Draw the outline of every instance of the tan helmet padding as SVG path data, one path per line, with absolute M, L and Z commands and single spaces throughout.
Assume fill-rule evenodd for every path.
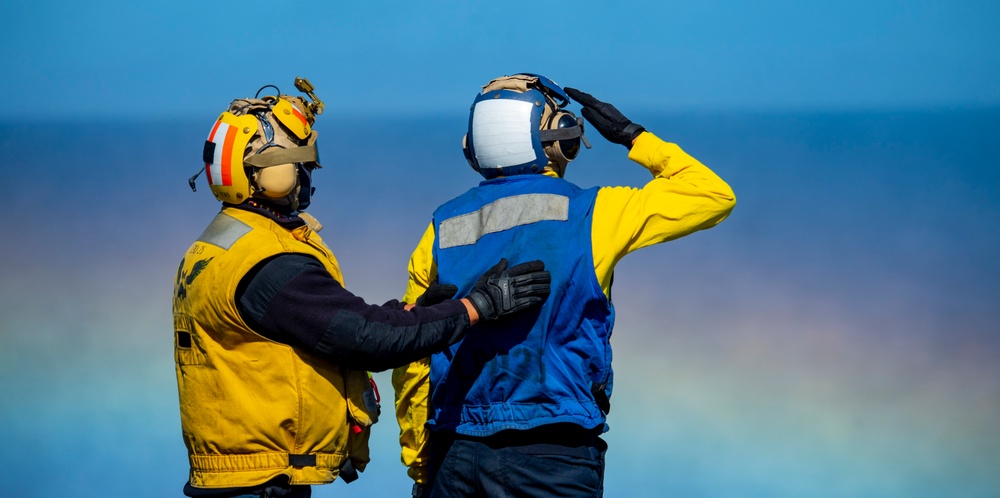
M 483 87 L 483 93 L 499 90 L 508 90 L 523 93 L 533 88 L 537 88 L 538 77 L 521 74 L 500 77 L 492 80 Z M 540 90 L 546 100 L 541 119 L 541 125 L 542 129 L 548 129 L 552 123 L 551 119 L 559 107 L 552 98 L 546 92 Z
M 490 91 L 499 90 L 510 90 L 524 93 L 538 82 L 538 78 L 531 76 L 520 74 L 510 76 L 505 76 L 493 79 L 483 87 L 482 93 L 486 93 Z
M 244 162 L 252 166 L 255 161 L 263 164 L 263 158 L 252 159 L 253 156 L 264 155 L 276 149 L 290 150 L 305 145 L 310 145 L 315 141 L 313 129 L 304 138 L 299 138 L 296 134 L 301 134 L 305 129 L 291 130 L 273 113 L 273 105 L 282 108 L 288 108 L 295 107 L 287 96 L 280 98 L 272 96 L 266 96 L 262 98 L 247 98 L 234 100 L 230 105 L 229 111 L 237 115 L 255 115 L 265 118 L 273 131 L 273 143 L 280 147 L 269 147 L 260 153 L 256 152 L 268 143 L 263 127 L 258 123 L 256 133 L 248 145 L 245 154 Z M 271 164 L 281 164 L 281 162 L 266 161 Z M 307 161 L 282 161 L 286 162 L 309 162 Z

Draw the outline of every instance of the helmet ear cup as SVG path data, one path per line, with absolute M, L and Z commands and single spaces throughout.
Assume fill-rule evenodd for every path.
M 543 145 L 543 150 L 550 161 L 560 165 L 564 165 L 573 160 L 578 155 L 581 141 L 579 137 L 571 139 L 561 140 L 554 141 Z M 542 126 L 542 130 L 552 130 L 562 128 L 569 128 L 577 125 L 577 119 L 572 113 L 565 111 L 556 111 Z
M 258 169 L 254 175 L 256 185 L 263 195 L 272 199 L 279 199 L 284 197 L 293 191 L 297 184 L 297 170 L 295 164 L 290 163 Z

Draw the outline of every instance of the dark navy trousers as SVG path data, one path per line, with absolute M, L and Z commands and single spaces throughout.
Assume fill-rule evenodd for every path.
M 432 473 L 428 496 L 432 498 L 484 497 L 497 498 L 603 497 L 606 444 L 595 430 L 587 430 L 571 424 L 554 424 L 524 431 L 504 431 L 488 437 L 478 438 L 440 432 L 433 433 L 431 440 Z

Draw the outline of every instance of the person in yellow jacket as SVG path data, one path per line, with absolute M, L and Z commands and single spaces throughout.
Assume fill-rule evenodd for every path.
M 613 106 L 579 90 L 562 88 L 540 74 L 521 74 L 494 79 L 484 87 L 473 103 L 464 147 L 468 161 L 486 179 L 476 187 L 439 207 L 409 261 L 409 283 L 403 302 L 412 302 L 433 285 L 454 285 L 462 292 L 474 285 L 477 275 L 503 253 L 512 264 L 542 258 L 552 278 L 551 296 L 539 310 L 507 322 L 480 326 L 491 333 L 469 336 L 443 351 L 393 371 L 403 461 L 415 483 L 413 496 L 452 497 L 491 496 L 602 496 L 605 443 L 599 436 L 605 431 L 612 387 L 610 336 L 614 320 L 611 292 L 615 264 L 628 253 L 715 226 L 729 215 L 735 203 L 734 193 L 722 179 L 675 144 L 667 142 L 629 120 Z M 583 121 L 565 108 L 572 100 L 582 104 L 582 114 L 606 139 L 629 148 L 629 158 L 649 170 L 653 177 L 643 188 L 613 187 L 582 189 L 563 179 L 567 164 L 577 156 L 583 136 Z
M 192 497 L 309 497 L 312 484 L 327 484 L 339 477 L 350 483 L 369 461 L 368 437 L 380 411 L 377 391 L 368 371 L 390 369 L 438 351 L 461 339 L 472 325 L 499 320 L 536 307 L 547 297 L 549 276 L 539 260 L 489 272 L 461 299 L 449 299 L 456 289 L 432 285 L 414 306 L 392 301 L 377 307 L 346 291 L 338 262 L 317 233 L 321 226 L 303 211 L 311 203 L 313 170 L 319 167 L 314 120 L 324 110 L 307 80 L 296 80 L 296 86 L 313 100 L 282 94 L 272 84 L 262 88 L 254 98 L 235 99 L 216 121 L 205 143 L 203 158 L 210 188 L 223 207 L 186 252 L 176 273 L 173 302 L 175 357 L 182 431 L 191 469 L 183 494 Z M 269 86 L 277 94 L 257 98 Z

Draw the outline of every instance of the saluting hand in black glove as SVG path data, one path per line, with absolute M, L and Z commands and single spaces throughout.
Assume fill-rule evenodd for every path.
M 539 260 L 523 263 L 507 269 L 507 261 L 504 257 L 499 263 L 482 275 L 467 297 L 478 313 L 481 320 L 494 320 L 543 303 L 550 293 L 551 276 L 549 272 L 544 270 L 544 263 Z
M 644 131 L 644 127 L 631 121 L 612 105 L 598 100 L 591 95 L 572 88 L 564 88 L 567 95 L 582 105 L 582 114 L 598 131 L 604 138 L 611 142 L 623 145 L 630 149 L 635 138 Z

